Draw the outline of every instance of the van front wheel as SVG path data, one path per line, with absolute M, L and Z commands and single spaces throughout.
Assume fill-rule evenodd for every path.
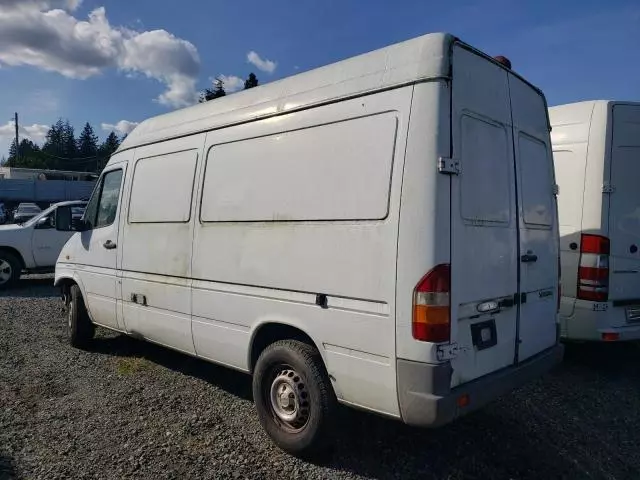
M 317 349 L 305 343 L 295 340 L 282 340 L 272 344 L 263 351 L 257 361 L 253 377 L 253 395 L 260 421 L 272 440 L 282 449 L 294 455 L 305 458 L 312 457 L 322 453 L 327 445 L 327 432 L 335 402 L 333 391 L 321 357 Z
M 76 285 L 72 285 L 70 288 L 67 310 L 67 319 L 70 344 L 77 348 L 81 348 L 86 347 L 94 335 L 95 329 L 90 319 L 84 303 L 80 288 Z

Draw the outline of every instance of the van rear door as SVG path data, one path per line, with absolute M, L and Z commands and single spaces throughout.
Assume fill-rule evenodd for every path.
M 451 341 L 458 344 L 458 354 L 452 360 L 453 373 L 452 387 L 514 364 L 516 352 L 517 308 L 514 298 L 518 290 L 518 222 L 516 204 L 515 175 L 508 74 L 506 70 L 483 57 L 456 44 L 453 51 L 452 110 L 452 157 L 459 162 L 461 174 L 451 176 Z
M 553 171 L 545 101 L 539 92 L 500 66 L 459 44 L 453 51 L 452 110 L 452 155 L 459 163 L 461 174 L 452 176 L 451 225 L 451 296 L 452 342 L 458 343 L 457 354 L 452 360 L 453 371 L 452 386 L 458 385 L 521 361 L 555 344 L 558 273 L 558 244 L 555 199 L 553 195 Z
M 611 151 L 610 182 L 614 189 L 610 196 L 609 220 L 610 252 L 610 274 L 609 299 L 615 301 L 640 304 L 640 188 L 639 184 L 640 174 L 640 105 L 626 105 L 618 104 L 613 106 L 613 129 Z
M 554 345 L 557 340 L 557 325 L 559 266 L 559 238 L 557 218 L 557 205 L 555 195 L 555 182 L 546 103 L 542 95 L 515 75 L 509 73 L 509 79 L 513 126 L 514 147 L 516 163 L 518 199 L 519 233 L 519 263 L 520 267 L 518 345 L 516 361 L 522 361 Z

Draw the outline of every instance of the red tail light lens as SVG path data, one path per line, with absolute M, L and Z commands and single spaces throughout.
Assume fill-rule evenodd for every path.
M 427 273 L 417 285 L 414 292 L 412 329 L 413 337 L 418 340 L 432 342 L 446 342 L 450 340 L 450 264 L 440 264 Z
M 608 238 L 603 236 L 587 234 L 582 234 L 581 239 L 581 253 L 601 254 L 608 255 L 610 254 L 610 242 Z
M 609 238 L 597 235 L 583 234 L 581 237 L 580 260 L 577 283 L 578 281 L 577 295 L 578 299 L 601 302 L 608 301 L 609 285 L 609 263 L 610 243 Z

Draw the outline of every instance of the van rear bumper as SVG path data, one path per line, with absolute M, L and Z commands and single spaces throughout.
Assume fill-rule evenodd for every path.
M 540 376 L 562 361 L 564 348 L 560 343 L 540 353 L 516 366 L 506 368 L 450 390 L 451 367 L 449 363 L 436 365 L 397 359 L 397 368 L 400 408 L 403 421 L 410 425 L 424 427 L 438 427 L 479 408 L 494 400 L 498 397 Z M 462 407 L 458 406 L 458 399 L 464 395 L 468 395 L 470 400 L 467 406 Z
M 640 340 L 640 322 L 627 322 L 627 308 L 640 308 L 640 300 L 626 301 L 615 301 L 602 303 L 580 300 L 574 300 L 575 304 L 572 315 L 568 317 L 560 316 L 561 330 L 561 336 L 562 340 L 591 341 L 625 341 Z

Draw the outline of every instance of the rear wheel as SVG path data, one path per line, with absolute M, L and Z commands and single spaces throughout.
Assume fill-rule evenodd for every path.
M 7 288 L 15 285 L 20 277 L 21 271 L 22 270 L 20 261 L 16 256 L 9 252 L 4 251 L 0 251 L 0 289 Z
M 69 298 L 67 308 L 67 319 L 69 334 L 69 340 L 71 345 L 78 348 L 82 348 L 87 346 L 94 336 L 95 330 L 94 326 L 91 322 L 85 306 L 80 288 L 76 285 L 70 286 Z
M 266 348 L 261 354 L 257 362 L 253 377 L 253 396 L 261 423 L 274 442 L 282 449 L 296 456 L 308 458 L 323 453 L 328 445 L 327 434 L 335 404 L 335 397 L 321 357 L 317 349 L 303 342 L 295 340 L 283 340 L 274 343 Z

